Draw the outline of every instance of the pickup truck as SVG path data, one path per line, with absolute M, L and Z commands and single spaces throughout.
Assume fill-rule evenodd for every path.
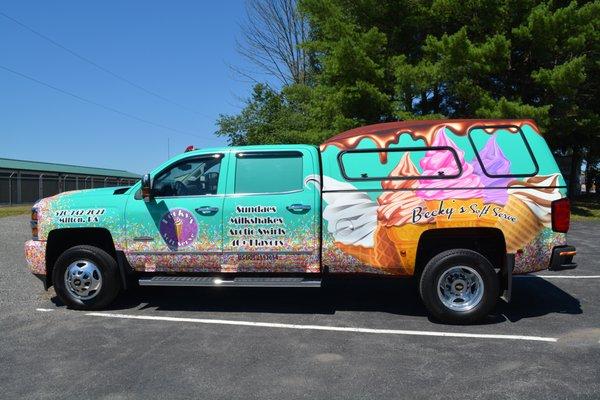
M 512 275 L 546 269 L 574 268 L 575 247 L 567 245 L 570 212 L 565 183 L 549 148 L 532 120 L 438 120 L 386 123 L 356 128 L 333 137 L 319 147 L 307 145 L 277 145 L 211 148 L 184 152 L 156 168 L 131 187 L 107 188 L 67 192 L 37 201 L 31 212 L 32 239 L 24 245 L 29 268 L 48 287 L 53 285 L 60 300 L 73 309 L 97 309 L 107 306 L 123 290 L 135 284 L 143 286 L 193 286 L 318 287 L 327 276 L 355 274 L 415 278 L 423 304 L 436 319 L 451 323 L 469 323 L 485 317 L 501 297 L 510 301 Z

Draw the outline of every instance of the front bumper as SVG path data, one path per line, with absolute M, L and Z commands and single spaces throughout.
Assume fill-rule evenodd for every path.
M 30 240 L 25 243 L 25 257 L 29 268 L 32 273 L 38 276 L 41 275 L 46 276 L 46 249 L 47 241 Z
M 556 271 L 573 269 L 577 267 L 577 263 L 573 262 L 573 258 L 576 254 L 576 250 L 574 246 L 563 245 L 565 246 L 557 246 L 553 248 L 552 254 L 550 262 L 549 270 Z

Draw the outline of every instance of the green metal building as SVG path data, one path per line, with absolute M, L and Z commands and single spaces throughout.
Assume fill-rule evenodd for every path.
M 71 165 L 0 158 L 0 204 L 30 204 L 42 198 L 66 191 L 102 187 L 129 186 L 136 182 L 141 176 L 122 170 L 99 168 Z

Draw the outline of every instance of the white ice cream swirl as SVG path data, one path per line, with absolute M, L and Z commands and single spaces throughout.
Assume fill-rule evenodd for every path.
M 349 245 L 368 247 L 374 247 L 374 233 L 377 227 L 377 211 L 378 205 L 367 193 L 358 191 L 353 185 L 346 182 L 341 182 L 327 176 L 323 176 L 323 186 L 329 190 L 344 191 L 342 192 L 323 192 L 322 197 L 326 205 L 323 211 L 323 218 L 328 222 L 327 229 L 333 236 L 335 241 Z M 305 184 L 312 183 L 319 186 L 320 180 L 311 176 L 305 180 Z
M 508 194 L 514 196 L 524 202 L 544 226 L 551 227 L 551 203 L 563 197 L 557 188 L 559 175 L 557 174 L 547 176 L 539 176 L 528 178 L 523 181 L 512 181 L 509 185 Z

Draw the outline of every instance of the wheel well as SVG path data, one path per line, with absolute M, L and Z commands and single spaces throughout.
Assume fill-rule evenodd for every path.
M 419 239 L 416 261 L 415 276 L 419 277 L 423 269 L 429 260 L 443 251 L 458 248 L 470 249 L 478 252 L 486 257 L 495 267 L 500 268 L 505 264 L 506 247 L 504 235 L 501 230 L 494 228 L 449 228 L 447 229 L 434 229 L 424 232 Z
M 113 240 L 109 230 L 102 228 L 68 228 L 66 229 L 59 229 L 51 231 L 48 236 L 46 256 L 47 278 L 48 286 L 52 285 L 52 270 L 57 259 L 63 252 L 72 247 L 79 245 L 88 245 L 97 247 L 102 249 L 116 259 L 116 252 Z

